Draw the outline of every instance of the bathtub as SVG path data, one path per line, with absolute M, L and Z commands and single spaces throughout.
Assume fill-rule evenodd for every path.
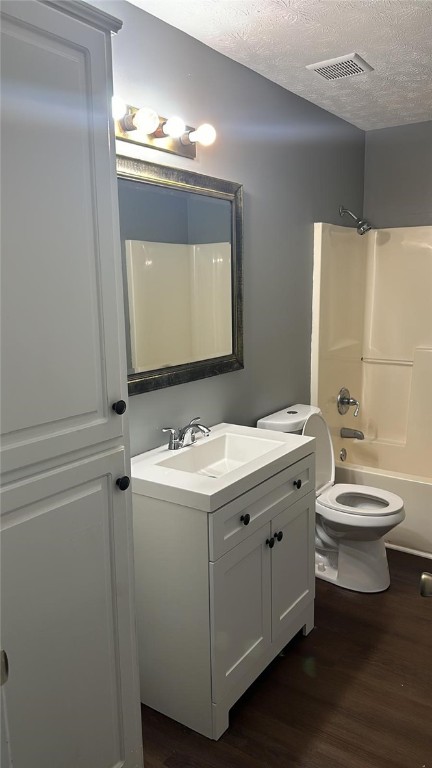
M 389 546 L 432 558 L 432 478 L 389 469 L 389 463 L 393 460 L 396 446 L 376 441 L 345 439 L 333 435 L 336 464 L 336 482 L 360 484 L 378 487 L 395 493 L 403 499 L 406 515 L 406 519 L 386 536 L 386 542 Z M 342 447 L 347 451 L 347 459 L 343 462 L 338 459 Z M 369 465 L 372 461 L 379 466 Z

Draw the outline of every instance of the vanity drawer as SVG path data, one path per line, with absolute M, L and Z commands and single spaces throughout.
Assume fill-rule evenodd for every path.
M 314 454 L 312 454 L 267 480 L 213 513 L 209 515 L 209 553 L 211 562 L 215 561 L 270 520 L 283 509 L 290 505 L 315 488 L 315 467 Z

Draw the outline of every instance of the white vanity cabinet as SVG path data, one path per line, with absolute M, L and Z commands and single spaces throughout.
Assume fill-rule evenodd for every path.
M 127 392 L 114 143 L 111 110 L 111 33 L 120 29 L 122 22 L 81 2 L 6 2 L 1 3 L 2 144 L 1 453 L 2 594 L 2 722 L 1 745 L 2 768 L 139 768 L 143 765 L 133 600 L 132 518 L 130 492 L 123 492 L 130 471 L 127 418 L 122 413 L 127 401 Z
M 218 739 L 228 726 L 229 709 L 254 680 L 300 629 L 306 634 L 313 628 L 314 602 L 314 536 L 315 518 L 314 457 L 310 443 L 304 446 L 304 457 L 211 513 L 133 492 L 138 635 L 141 693 L 141 701 L 212 739 Z
M 211 634 L 213 671 L 212 684 L 213 702 L 222 702 L 238 684 L 244 691 L 246 679 L 252 682 L 266 664 L 262 664 L 263 657 L 269 662 L 275 654 L 274 647 L 282 636 L 282 646 L 288 642 L 285 638 L 296 616 L 300 616 L 314 598 L 314 568 L 309 554 L 314 543 L 314 497 L 306 496 L 285 510 L 214 563 L 210 563 L 210 576 Z M 280 542 L 274 535 L 283 533 Z

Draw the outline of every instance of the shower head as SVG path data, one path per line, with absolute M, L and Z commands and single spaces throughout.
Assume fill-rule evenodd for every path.
M 362 235 L 368 232 L 372 228 L 370 223 L 365 219 L 362 219 L 357 222 L 357 228 L 356 226 L 357 232 L 358 234 Z
M 366 219 L 359 218 L 348 209 L 345 208 L 341 205 L 339 208 L 339 215 L 342 216 L 348 214 L 355 220 L 356 224 L 357 234 L 362 235 L 371 230 L 372 226 Z

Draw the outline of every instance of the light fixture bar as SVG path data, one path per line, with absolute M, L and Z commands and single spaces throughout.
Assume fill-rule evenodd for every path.
M 183 144 L 180 138 L 175 138 L 165 135 L 162 130 L 162 126 L 168 119 L 160 116 L 159 128 L 153 134 L 146 134 L 143 130 L 134 129 L 132 121 L 139 109 L 130 105 L 126 105 L 126 111 L 124 116 L 119 120 L 114 120 L 115 126 L 115 135 L 117 139 L 131 143 L 163 151 L 169 153 L 179 155 L 191 159 L 196 159 L 196 143 L 191 143 Z M 185 125 L 185 131 L 187 134 L 195 130 L 193 127 Z M 129 125 L 132 129 L 128 129 Z

